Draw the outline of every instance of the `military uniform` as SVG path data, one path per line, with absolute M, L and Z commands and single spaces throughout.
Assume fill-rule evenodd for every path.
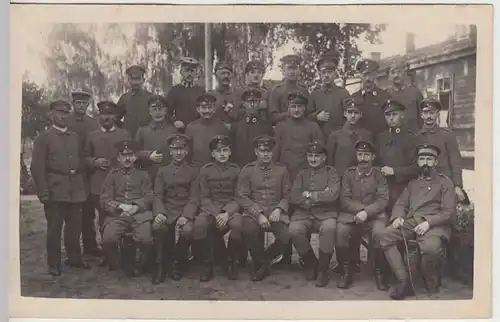
M 317 286 L 324 287 L 328 281 L 327 276 L 327 272 L 334 249 L 336 231 L 337 203 L 340 192 L 340 177 L 334 168 L 326 165 L 323 165 L 318 168 L 314 168 L 310 167 L 301 171 L 294 181 L 291 190 L 290 202 L 298 206 L 291 217 L 291 221 L 289 229 L 292 241 L 299 254 L 304 260 L 306 267 L 313 272 L 311 279 L 315 279 L 316 271 L 320 271 L 320 276 L 317 281 Z M 319 232 L 319 263 L 309 242 L 311 233 Z M 308 146 L 308 152 L 326 154 L 326 150 L 322 144 L 314 142 Z
M 411 132 L 406 128 L 396 127 L 378 134 L 375 141 L 377 149 L 377 157 L 376 164 L 381 167 L 386 166 L 393 168 L 394 174 L 386 177 L 389 189 L 389 198 L 388 211 L 391 211 L 394 204 L 403 190 L 407 185 L 409 181 L 417 176 L 419 171 L 416 162 L 416 143 L 415 134 Z M 405 106 L 398 101 L 391 99 L 386 102 L 384 109 L 386 113 L 396 110 L 405 111 Z
M 99 223 L 102 226 L 105 215 L 101 210 L 99 200 L 102 185 L 112 166 L 116 161 L 117 152 L 116 147 L 116 143 L 122 141 L 128 141 L 131 139 L 129 133 L 123 129 L 114 127 L 108 130 L 102 128 L 89 133 L 87 139 L 84 153 L 88 167 L 91 169 L 90 182 L 90 194 L 95 208 L 99 213 Z M 115 114 L 117 106 L 113 102 L 104 101 L 98 103 L 100 114 Z M 108 162 L 109 166 L 104 169 L 98 166 L 96 160 L 104 157 Z M 93 218 L 89 218 L 87 225 L 94 225 Z
M 100 197 L 101 209 L 105 210 L 107 214 L 103 224 L 102 235 L 103 248 L 108 259 L 110 269 L 115 271 L 119 266 L 119 258 L 117 255 L 117 245 L 126 232 L 131 231 L 133 234 L 133 240 L 141 249 L 143 254 L 149 254 L 153 243 L 151 229 L 153 193 L 151 181 L 146 171 L 139 170 L 132 165 L 128 168 L 120 165 L 109 172 L 103 182 Z M 119 154 L 133 154 L 137 149 L 133 141 L 122 141 L 115 144 L 116 149 Z M 122 204 L 129 205 L 133 205 L 137 207 L 137 212 L 133 213 L 127 213 L 120 208 Z
M 236 198 L 243 211 L 243 233 L 245 242 L 248 246 L 251 254 L 254 265 L 254 269 L 251 277 L 253 281 L 261 280 L 268 274 L 269 266 L 269 260 L 282 252 L 284 246 L 288 244 L 290 240 L 288 228 L 289 218 L 287 214 L 289 205 L 290 179 L 285 166 L 275 163 L 261 164 L 257 161 L 249 164 L 241 170 L 238 180 L 236 192 Z M 262 229 L 258 222 L 260 214 L 268 218 L 275 209 L 281 209 L 281 214 L 277 222 L 271 222 L 269 230 L 275 235 L 275 243 L 268 248 L 267 252 L 264 251 L 264 245 L 262 235 Z M 255 148 L 263 150 L 272 151 L 272 147 L 274 143 L 274 139 L 267 136 L 263 136 L 255 138 L 254 143 Z
M 221 86 L 219 85 L 213 93 L 216 97 L 216 101 L 215 104 L 217 108 L 216 116 L 222 121 L 227 124 L 229 124 L 238 119 L 238 108 L 241 103 L 240 99 L 240 95 L 238 95 L 238 91 L 229 84 L 228 88 Z M 217 63 L 214 69 L 215 74 L 220 70 L 228 70 L 232 75 L 233 71 L 232 65 L 227 62 L 223 61 Z
M 36 193 L 40 201 L 44 204 L 45 214 L 47 222 L 47 238 L 46 242 L 49 273 L 56 276 L 61 275 L 61 231 L 64 223 L 64 241 L 68 259 L 66 263 L 71 266 L 89 267 L 81 261 L 81 252 L 79 238 L 81 232 L 82 218 L 82 203 L 88 198 L 88 186 L 85 174 L 85 167 L 82 150 L 81 142 L 77 134 L 71 131 L 53 126 L 40 134 L 35 140 L 32 155 L 31 172 L 36 188 Z M 50 110 L 69 114 L 71 107 L 69 103 L 64 101 L 55 101 L 50 104 Z
M 161 224 L 153 223 L 153 232 L 155 240 L 157 271 L 162 270 L 157 274 L 163 278 L 158 278 L 159 282 L 164 278 L 163 274 L 165 269 L 169 270 L 170 253 L 173 248 L 174 265 L 171 277 L 177 280 L 182 277 L 182 271 L 187 263 L 188 252 L 190 244 L 193 239 L 193 224 L 199 208 L 199 190 L 198 169 L 190 165 L 185 161 L 179 164 L 172 161 L 169 165 L 160 168 L 155 179 L 153 211 L 154 217 L 161 213 L 166 217 L 166 221 Z M 180 134 L 175 134 L 167 138 L 167 143 L 171 149 L 180 147 L 187 149 L 190 140 L 188 136 Z M 175 225 L 180 217 L 184 217 L 188 220 L 180 229 L 180 236 L 174 248 L 175 238 Z
M 123 128 L 129 133 L 131 137 L 135 137 L 137 131 L 139 127 L 147 125 L 151 119 L 148 110 L 148 100 L 152 93 L 142 88 L 136 88 L 138 89 L 133 89 L 121 96 L 117 103 L 117 119 L 119 120 L 123 118 Z M 132 78 L 142 78 L 145 73 L 145 69 L 141 66 L 134 65 L 126 69 L 127 75 Z
M 199 115 L 196 109 L 197 105 L 197 98 L 201 96 L 205 92 L 204 88 L 194 83 L 183 80 L 181 84 L 174 85 L 167 95 L 167 102 L 173 113 L 173 121 L 182 121 L 185 127 L 190 123 L 199 118 Z M 191 58 L 186 58 L 181 61 L 181 67 L 186 66 L 189 68 L 195 69 L 199 67 L 199 62 Z
M 232 159 L 238 166 L 242 167 L 256 160 L 254 149 L 249 149 L 248 147 L 253 145 L 253 141 L 257 136 L 266 135 L 273 136 L 273 129 L 272 124 L 262 117 L 262 113 L 250 113 L 247 111 L 242 119 L 233 124 L 230 129 L 230 136 L 233 142 L 234 142 L 232 150 Z M 262 99 L 262 94 L 258 89 L 248 88 L 242 94 L 241 98 L 243 102 L 249 97 L 254 97 L 257 99 Z
M 403 240 L 403 233 L 407 240 L 417 240 L 422 258 L 422 271 L 426 278 L 427 286 L 433 291 L 437 290 L 439 270 L 437 265 L 442 249 L 442 239 L 449 239 L 452 223 L 452 218 L 455 211 L 456 199 L 452 181 L 444 175 L 433 169 L 429 176 L 421 176 L 411 181 L 400 196 L 393 209 L 391 222 L 398 218 L 404 218 L 403 225 L 396 229 L 391 225 L 386 227 L 381 237 L 380 243 L 385 252 L 387 260 L 396 277 L 398 284 L 391 294 L 392 299 L 401 299 L 413 293 L 411 287 L 403 260 L 396 244 Z M 431 155 L 437 157 L 439 153 L 439 147 L 430 144 L 419 146 L 418 155 Z M 415 227 L 424 222 L 428 222 L 430 228 L 422 235 L 416 235 L 414 231 Z
M 404 117 L 404 127 L 411 132 L 416 133 L 422 127 L 423 123 L 420 114 L 419 103 L 424 99 L 422 94 L 420 90 L 416 87 L 412 85 L 405 85 L 400 88 L 392 87 L 387 90 L 392 99 L 396 100 L 400 102 L 406 107 Z
M 344 88 L 339 87 L 332 83 L 330 84 L 322 84 L 321 87 L 313 91 L 310 96 L 308 108 L 307 110 L 310 118 L 314 121 L 318 123 L 323 131 L 324 137 L 327 138 L 332 131 L 339 128 L 344 122 L 343 108 L 342 101 L 350 96 L 349 92 Z M 335 69 L 338 64 L 338 57 L 335 55 L 324 54 L 320 56 L 317 65 L 317 69 L 320 71 L 324 69 Z M 324 111 L 330 113 L 330 117 L 328 121 L 325 122 L 318 120 L 318 114 Z
M 89 132 L 99 129 L 99 125 L 97 120 L 88 116 L 87 114 L 77 114 L 74 111 L 68 120 L 68 128 L 72 131 L 79 135 L 82 142 L 82 146 L 85 146 L 85 139 Z M 75 91 L 71 93 L 73 101 L 80 100 L 91 100 L 91 94 L 81 91 Z
M 258 113 L 261 119 L 269 121 L 269 89 L 265 86 L 249 82 L 247 82 L 245 86 L 238 89 L 237 92 L 237 97 L 241 99 L 245 92 L 250 89 L 254 89 L 260 91 L 261 95 L 260 99 L 260 103 L 258 107 Z M 245 69 L 245 75 L 248 75 L 251 71 L 256 70 L 260 70 L 265 74 L 265 68 L 264 64 L 260 61 L 256 60 L 251 60 L 246 64 Z M 243 119 L 246 115 L 242 100 L 242 98 L 233 110 L 236 115 L 237 120 Z
M 350 167 L 346 171 L 342 179 L 342 188 L 340 197 L 341 207 L 341 211 L 338 218 L 337 227 L 337 238 L 336 242 L 338 263 L 341 263 L 342 274 L 342 278 L 338 285 L 341 288 L 348 288 L 352 282 L 352 267 L 350 267 L 349 252 L 350 239 L 355 238 L 360 238 L 364 230 L 368 228 L 370 232 L 372 246 L 371 247 L 374 253 L 375 265 L 375 275 L 377 283 L 377 287 L 380 289 L 386 288 L 382 273 L 383 265 L 383 255 L 380 250 L 380 237 L 383 232 L 387 222 L 386 208 L 389 198 L 387 182 L 379 168 L 371 167 L 367 172 L 363 172 L 359 167 Z M 359 141 L 355 146 L 356 150 L 358 151 L 375 153 L 375 146 L 368 141 Z M 362 223 L 356 223 L 355 217 L 360 211 L 364 211 L 368 214 L 366 221 Z
M 216 135 L 227 135 L 229 131 L 225 124 L 218 118 L 214 116 L 212 119 L 198 119 L 189 124 L 186 129 L 186 135 L 190 136 L 192 141 L 192 165 L 198 168 L 211 161 L 209 146 L 209 143 L 212 137 Z M 212 93 L 205 93 L 198 98 L 199 105 L 203 102 L 214 103 L 216 98 Z
M 236 164 L 228 162 L 225 164 L 220 164 L 216 162 L 210 162 L 201 168 L 199 176 L 200 186 L 200 212 L 195 221 L 194 232 L 194 239 L 200 241 L 203 248 L 203 257 L 206 264 L 206 275 L 204 280 L 208 280 L 213 274 L 211 253 L 215 238 L 220 237 L 230 230 L 228 245 L 229 256 L 228 261 L 229 267 L 229 279 L 237 279 L 237 262 L 242 236 L 242 218 L 239 205 L 235 199 L 235 195 L 236 185 L 240 169 Z M 210 150 L 231 145 L 229 137 L 223 136 L 215 136 L 210 143 Z M 227 225 L 219 230 L 215 227 L 216 221 L 216 217 L 222 213 L 227 213 L 229 217 Z

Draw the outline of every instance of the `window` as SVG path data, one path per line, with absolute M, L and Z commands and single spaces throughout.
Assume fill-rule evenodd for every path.
M 443 107 L 443 109 L 440 114 L 440 125 L 445 126 L 452 127 L 453 100 L 453 75 L 437 75 L 436 81 L 437 97 L 441 103 Z

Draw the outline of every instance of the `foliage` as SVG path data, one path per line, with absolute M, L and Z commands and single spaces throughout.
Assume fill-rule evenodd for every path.
M 48 121 L 46 116 L 48 108 L 46 91 L 33 82 L 29 80 L 28 76 L 26 73 L 23 77 L 22 86 L 22 123 L 21 134 L 23 138 L 35 138 L 39 132 L 43 130 Z

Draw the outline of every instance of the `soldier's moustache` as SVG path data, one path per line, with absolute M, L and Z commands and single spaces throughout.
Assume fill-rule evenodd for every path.
M 420 167 L 420 171 L 423 176 L 428 177 L 431 173 L 432 168 L 428 165 L 424 165 Z

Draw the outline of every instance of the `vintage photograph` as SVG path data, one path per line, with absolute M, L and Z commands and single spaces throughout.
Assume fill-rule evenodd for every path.
M 307 22 L 146 22 L 139 22 L 43 22 L 30 28 L 31 37 L 20 48 L 29 59 L 22 62 L 22 91 L 20 99 L 19 254 L 20 293 L 21 297 L 63 299 L 269 301 L 359 301 L 472 300 L 474 292 L 475 211 L 482 182 L 477 180 L 476 108 L 478 28 L 475 23 L 434 20 L 421 24 L 385 21 Z

